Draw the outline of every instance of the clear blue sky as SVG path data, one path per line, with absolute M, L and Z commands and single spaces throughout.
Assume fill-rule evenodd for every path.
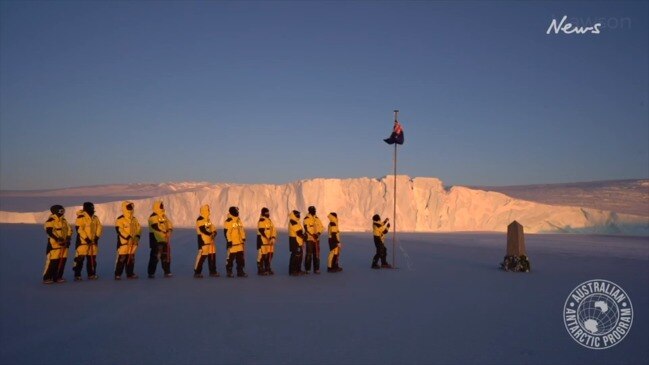
M 392 172 L 392 149 L 381 140 L 391 132 L 393 108 L 398 108 L 407 139 L 399 154 L 400 172 L 412 176 L 437 176 L 449 184 L 504 185 L 649 177 L 648 2 L 388 2 L 384 1 L 326 2 L 156 2 L 152 1 L 86 2 L 4 2 L 0 3 L 0 188 L 5 189 L 33 189 L 113 183 L 178 181 L 283 182 L 315 177 L 380 177 Z M 583 22 L 604 18 L 604 26 L 599 35 L 546 35 L 551 20 L 565 15 Z

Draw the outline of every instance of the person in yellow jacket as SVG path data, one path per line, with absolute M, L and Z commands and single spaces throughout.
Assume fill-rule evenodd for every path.
M 301 265 L 304 241 L 304 232 L 300 223 L 300 212 L 294 209 L 289 215 L 288 236 L 289 234 L 289 249 L 291 253 L 289 263 L 289 275 L 296 276 L 304 275 L 306 273 L 301 270 Z
M 322 223 L 316 214 L 316 208 L 313 206 L 309 206 L 307 215 L 303 221 L 304 228 L 306 235 L 306 244 L 305 273 L 309 274 L 311 268 L 311 264 L 313 261 L 314 274 L 320 274 L 320 236 L 324 229 Z
M 267 275 L 275 275 L 271 268 L 271 257 L 272 249 L 276 240 L 277 234 L 276 230 L 272 221 L 270 218 L 270 213 L 268 208 L 265 207 L 261 209 L 261 214 L 258 222 L 257 243 L 258 254 L 257 261 L 258 275 L 266 276 Z
M 77 233 L 77 237 L 75 245 L 76 249 L 73 271 L 74 271 L 74 281 L 81 281 L 81 273 L 85 259 L 87 261 L 86 268 L 88 279 L 94 280 L 98 279 L 96 272 L 97 263 L 96 259 L 98 252 L 98 244 L 103 228 L 99 219 L 95 214 L 94 204 L 90 202 L 84 202 L 82 210 L 77 211 L 77 217 L 75 223 Z
M 232 269 L 234 261 L 236 260 L 238 277 L 248 277 L 244 270 L 245 266 L 245 258 L 244 254 L 245 250 L 246 234 L 241 220 L 239 217 L 239 211 L 237 207 L 230 207 L 227 217 L 224 224 L 224 235 L 226 239 L 226 255 L 227 259 L 226 264 L 227 277 L 233 277 Z
M 123 201 L 121 206 L 123 214 L 116 219 L 115 226 L 117 234 L 117 257 L 114 276 L 115 280 L 120 280 L 125 267 L 126 273 L 128 279 L 136 279 L 139 277 L 134 273 L 135 259 L 135 254 L 139 244 L 141 233 L 141 227 L 139 221 L 134 215 L 134 204 L 129 201 Z
M 51 214 L 43 226 L 48 237 L 45 266 L 43 274 L 43 284 L 50 284 L 54 282 L 60 283 L 65 282 L 63 274 L 68 254 L 68 249 L 72 234 L 72 228 L 64 217 L 65 211 L 64 207 L 60 205 L 53 205 L 50 209 Z
M 217 234 L 217 229 L 210 219 L 210 209 L 209 205 L 204 205 L 200 207 L 200 214 L 196 221 L 196 227 L 198 247 L 198 251 L 195 262 L 194 269 L 194 278 L 203 278 L 202 271 L 203 263 L 207 258 L 208 262 L 209 275 L 212 277 L 218 277 L 219 275 L 216 268 L 216 255 L 215 238 Z
M 339 265 L 339 258 L 341 247 L 340 234 L 340 230 L 339 230 L 337 213 L 332 212 L 328 214 L 329 223 L 328 227 L 329 239 L 329 247 L 330 251 L 328 256 L 327 267 L 327 272 L 339 272 L 343 270 Z
M 172 276 L 170 265 L 171 262 L 170 239 L 173 229 L 172 221 L 166 215 L 163 202 L 158 200 L 153 203 L 153 212 L 148 219 L 149 233 L 149 238 L 150 254 L 148 266 L 148 278 L 153 279 L 156 271 L 158 262 L 161 261 L 161 265 L 165 276 L 167 278 Z
M 387 250 L 385 246 L 384 241 L 385 236 L 388 232 L 390 225 L 388 217 L 382 223 L 379 214 L 375 214 L 372 219 L 373 221 L 373 237 L 376 250 L 376 254 L 374 255 L 371 268 L 375 269 L 386 268 L 393 268 L 387 261 Z M 381 266 L 378 265 L 379 258 L 381 261 Z

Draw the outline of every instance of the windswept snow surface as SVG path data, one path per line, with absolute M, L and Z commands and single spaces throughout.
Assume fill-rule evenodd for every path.
M 41 225 L 0 225 L 0 292 L 0 364 L 446 364 L 647 364 L 649 355 L 649 238 L 578 235 L 527 235 L 526 242 L 532 265 L 532 273 L 503 273 L 497 267 L 505 252 L 506 238 L 503 233 L 402 233 L 396 250 L 398 270 L 372 270 L 368 267 L 375 248 L 368 233 L 343 233 L 342 273 L 294 278 L 287 275 L 288 252 L 285 232 L 281 232 L 274 263 L 276 276 L 239 279 L 216 278 L 192 279 L 192 268 L 197 245 L 194 229 L 178 229 L 173 237 L 173 278 L 144 279 L 149 247 L 144 241 L 137 253 L 136 270 L 141 279 L 112 281 L 116 234 L 108 229 L 100 242 L 98 265 L 99 280 L 47 285 L 40 284 L 45 247 L 45 235 Z M 564 302 L 572 289 L 588 279 L 608 279 L 623 287 L 633 303 L 634 321 L 629 334 L 620 344 L 603 351 L 588 350 L 576 343 L 565 330 L 562 315 Z M 222 233 L 218 232 L 217 268 L 223 273 L 224 255 Z M 246 252 L 248 274 L 254 274 L 254 244 Z M 65 276 L 70 281 L 73 276 L 68 262 Z
M 410 232 L 505 231 L 508 224 L 515 220 L 523 224 L 526 232 L 603 233 L 639 235 L 649 235 L 649 218 L 588 208 L 546 205 L 512 198 L 501 193 L 457 187 L 446 190 L 439 179 L 433 178 L 397 176 L 397 230 Z M 371 215 L 378 213 L 385 217 L 392 217 L 394 177 L 390 176 L 380 179 L 361 178 L 349 179 L 318 179 L 304 180 L 282 185 L 258 184 L 247 185 L 235 184 L 217 184 L 172 194 L 135 200 L 137 217 L 145 223 L 155 199 L 163 199 L 168 215 L 178 227 L 193 227 L 201 204 L 210 204 L 217 224 L 222 224 L 229 206 L 239 206 L 244 224 L 250 227 L 256 225 L 261 207 L 268 207 L 277 226 L 286 228 L 288 213 L 295 208 L 304 212 L 309 205 L 317 206 L 321 217 L 325 218 L 328 212 L 335 211 L 341 218 L 341 228 L 346 231 L 368 231 L 371 227 Z M 25 213 L 0 211 L 0 223 L 43 223 L 47 217 L 47 211 Z M 121 213 L 121 201 L 96 204 L 97 215 L 106 224 L 112 224 Z M 67 218 L 72 219 L 80 205 L 67 207 Z

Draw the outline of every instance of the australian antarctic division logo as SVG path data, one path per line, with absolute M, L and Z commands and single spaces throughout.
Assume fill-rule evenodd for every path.
M 604 349 L 614 346 L 624 339 L 631 327 L 633 318 L 633 310 L 631 302 L 627 294 L 621 287 L 610 281 L 599 279 L 593 279 L 585 282 L 577 286 L 569 295 L 564 305 L 563 317 L 565 326 L 571 337 L 581 345 L 591 349 Z

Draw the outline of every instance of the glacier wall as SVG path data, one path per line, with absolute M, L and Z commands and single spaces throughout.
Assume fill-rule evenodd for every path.
M 592 233 L 649 235 L 649 218 L 588 208 L 547 205 L 512 198 L 500 193 L 471 189 L 459 186 L 446 190 L 440 179 L 424 177 L 411 178 L 399 174 L 397 178 L 397 216 L 396 223 L 398 231 L 419 232 L 485 231 L 505 232 L 508 224 L 514 220 L 520 222 L 528 233 Z M 168 194 L 152 198 L 133 200 L 136 206 L 136 215 L 145 226 L 154 200 L 163 199 L 169 217 L 177 227 L 193 227 L 202 204 L 209 204 L 212 209 L 212 220 L 221 228 L 229 206 L 239 206 L 244 224 L 250 228 L 256 227 L 260 210 L 264 205 L 271 210 L 271 217 L 279 229 L 286 229 L 288 213 L 294 209 L 300 210 L 304 215 L 309 204 L 316 206 L 323 223 L 327 224 L 326 214 L 332 211 L 338 212 L 341 229 L 345 231 L 369 231 L 371 227 L 371 216 L 376 213 L 393 221 L 394 177 L 388 176 L 381 179 L 363 178 L 341 179 L 317 179 L 303 180 L 281 185 L 261 184 L 217 184 L 204 186 L 194 190 Z M 35 212 L 23 213 L 0 211 L 0 223 L 43 223 L 50 212 Z M 97 214 L 105 225 L 113 225 L 115 220 L 121 213 L 121 201 L 96 204 Z M 66 216 L 72 222 L 76 211 L 80 207 L 66 207 Z

